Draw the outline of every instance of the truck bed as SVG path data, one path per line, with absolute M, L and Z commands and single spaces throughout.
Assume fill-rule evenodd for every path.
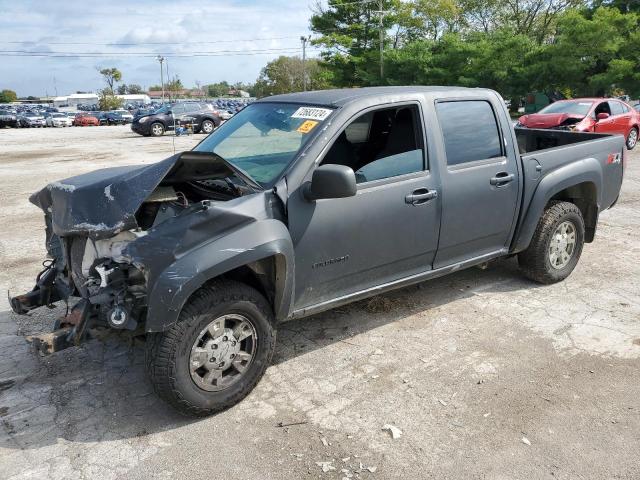
M 516 137 L 520 154 L 530 153 L 541 150 L 594 140 L 607 137 L 611 135 L 599 133 L 576 132 L 565 130 L 541 129 L 515 128 Z
M 531 204 L 538 189 L 547 190 L 547 184 L 561 186 L 565 183 L 575 185 L 576 180 L 590 190 L 597 193 L 597 210 L 594 214 L 596 220 L 598 213 L 612 206 L 618 198 L 623 176 L 623 157 L 625 153 L 625 140 L 623 136 L 594 133 L 588 133 L 554 130 L 514 128 L 521 158 L 523 170 L 522 212 L 539 209 L 540 205 L 535 206 Z M 518 228 L 522 227 L 524 220 L 522 216 L 518 221 Z M 545 205 L 549 199 L 535 197 Z

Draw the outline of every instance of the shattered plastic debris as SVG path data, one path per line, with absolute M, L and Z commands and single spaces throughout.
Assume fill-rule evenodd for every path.
M 327 473 L 328 472 L 337 469 L 331 464 L 334 462 L 330 461 L 327 461 L 323 462 L 314 462 L 322 469 L 323 473 Z
M 107 199 L 111 201 L 114 201 L 115 199 L 111 194 L 111 184 L 110 184 L 106 186 L 104 190 L 104 194 Z
M 377 467 L 375 466 L 371 466 L 367 467 L 367 470 L 371 473 L 375 473 L 377 469 Z
M 443 406 L 447 406 L 447 403 L 444 401 L 440 399 L 438 399 L 438 402 Z
M 326 438 L 322 436 L 321 441 L 326 448 L 329 444 Z
M 523 443 L 529 446 L 531 446 L 531 444 L 530 440 L 526 437 L 523 436 L 521 440 L 522 442 Z
M 385 424 L 382 428 L 383 431 L 388 431 L 393 439 L 398 439 L 401 437 L 403 432 L 397 427 L 393 425 L 387 424 Z
M 64 184 L 60 182 L 53 182 L 46 186 L 50 189 L 49 190 L 53 189 L 64 190 L 62 191 L 72 192 L 76 189 L 76 185 Z

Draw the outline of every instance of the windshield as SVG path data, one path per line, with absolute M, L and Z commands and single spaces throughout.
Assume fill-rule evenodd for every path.
M 308 139 L 313 131 L 331 114 L 332 110 L 327 108 L 309 107 L 296 104 L 274 103 L 257 103 L 249 106 L 234 116 L 197 146 L 195 150 L 215 153 L 240 169 L 265 188 L 270 188 L 276 181 Z
M 560 101 L 547 106 L 537 113 L 545 114 L 549 114 L 562 113 L 580 115 L 586 116 L 594 102 L 584 101 Z

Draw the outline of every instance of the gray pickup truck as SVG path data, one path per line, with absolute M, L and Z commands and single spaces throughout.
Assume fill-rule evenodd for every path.
M 50 184 L 30 198 L 45 213 L 48 259 L 31 292 L 9 299 L 16 314 L 79 296 L 71 311 L 57 321 L 55 332 L 33 338 L 40 351 L 51 352 L 82 342 L 96 328 L 122 329 L 146 335 L 147 369 L 157 393 L 180 411 L 192 415 L 207 415 L 233 405 L 249 393 L 263 375 L 274 352 L 278 322 L 309 315 L 376 294 L 437 277 L 501 257 L 516 255 L 525 276 L 547 285 L 565 279 L 576 266 L 584 244 L 594 240 L 599 213 L 616 203 L 622 182 L 626 154 L 623 136 L 514 128 L 502 98 L 492 90 L 437 87 L 390 87 L 310 92 L 270 97 L 248 106 L 191 150 L 154 164 L 100 170 Z

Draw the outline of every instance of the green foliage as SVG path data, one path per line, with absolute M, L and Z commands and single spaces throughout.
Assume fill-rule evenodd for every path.
M 124 103 L 122 99 L 114 96 L 113 91 L 109 88 L 105 88 L 99 92 L 99 109 L 102 111 L 107 111 L 117 109 L 121 107 Z
M 309 23 L 317 35 L 313 43 L 322 47 L 322 65 L 331 84 L 340 87 L 354 87 L 376 85 L 450 85 L 493 88 L 504 96 L 515 100 L 532 91 L 569 93 L 574 96 L 611 94 L 620 90 L 634 97 L 640 95 L 640 15 L 628 12 L 637 11 L 638 0 L 611 0 L 603 3 L 616 8 L 587 9 L 585 0 L 416 0 L 410 1 L 384 0 L 384 77 L 380 78 L 379 21 L 377 2 L 358 4 L 345 0 L 329 0 L 327 8 L 317 7 Z
M 207 85 L 206 86 L 207 95 L 210 97 L 222 97 L 228 95 L 229 91 L 231 87 L 226 81 L 222 81 L 224 82 L 215 83 Z
M 305 67 L 300 57 L 281 56 L 270 62 L 263 68 L 261 73 L 253 88 L 253 94 L 258 97 L 299 91 L 303 91 L 303 83 L 304 73 L 306 70 L 307 84 L 308 90 L 326 89 L 330 87 L 331 83 L 331 75 L 319 61 L 314 59 L 306 61 Z
M 103 68 L 98 70 L 103 77 L 108 86 L 110 92 L 113 96 L 114 90 L 114 84 L 122 80 L 122 75 L 120 71 L 116 68 Z
M 0 103 L 9 103 L 17 101 L 18 98 L 16 92 L 8 89 L 3 89 L 5 90 L 0 91 Z

